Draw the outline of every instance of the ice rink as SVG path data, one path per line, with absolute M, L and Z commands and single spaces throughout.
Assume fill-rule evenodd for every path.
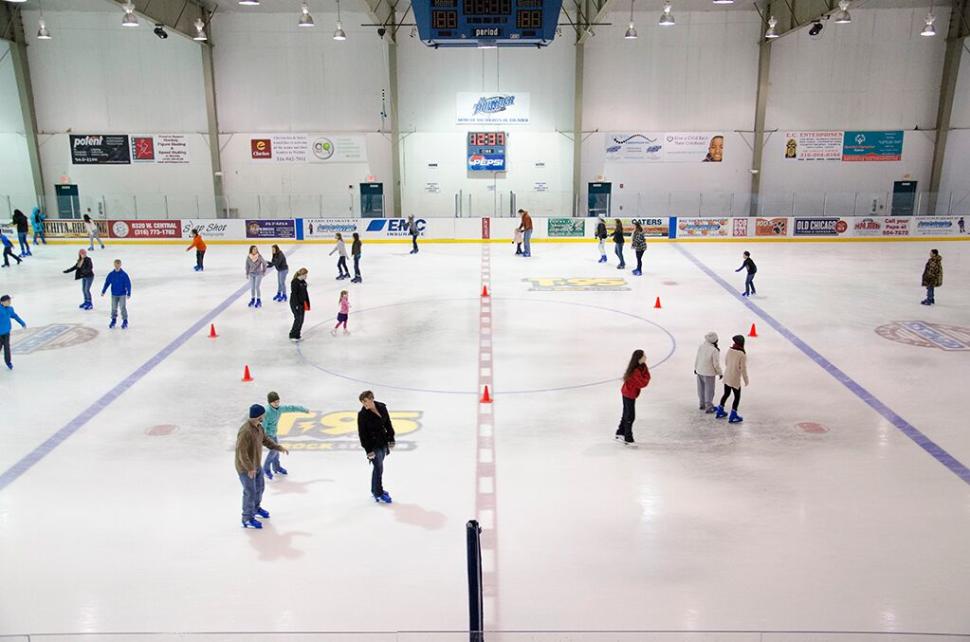
M 965 413 L 970 359 L 970 244 L 966 243 L 650 243 L 642 278 L 623 271 L 598 262 L 595 244 L 536 243 L 530 259 L 515 257 L 510 244 L 426 244 L 416 256 L 404 245 L 364 244 L 363 285 L 337 282 L 329 245 L 286 246 L 291 272 L 307 266 L 311 306 L 301 345 L 288 341 L 289 307 L 273 301 L 275 274 L 266 275 L 262 310 L 247 308 L 243 246 L 210 246 L 204 274 L 181 246 L 117 246 L 95 251 L 95 310 L 82 312 L 79 283 L 64 273 L 80 246 L 42 246 L 23 265 L 0 271 L 0 284 L 29 328 L 13 332 L 15 371 L 0 371 L 0 633 L 462 630 L 467 624 L 464 522 L 479 517 L 486 528 L 486 622 L 502 630 L 737 630 L 918 632 L 970 634 L 970 440 Z M 233 467 L 234 438 L 250 403 L 264 403 L 270 389 L 312 413 L 286 416 L 280 428 L 290 476 L 268 482 L 263 504 L 272 514 L 261 532 L 239 528 L 241 487 Z M 759 335 L 746 344 L 751 385 L 743 391 L 741 425 L 698 412 L 693 371 L 695 352 L 708 330 L 719 333 L 722 353 L 754 323 Z M 369 496 L 369 469 L 356 437 L 357 396 L 371 388 L 393 413 L 399 444 L 386 462 L 385 484 L 396 502 L 377 506 Z M 637 403 L 636 450 L 612 441 L 621 410 L 619 377 L 635 348 L 644 348 L 654 378 Z M 96 297 L 113 258 L 121 258 L 133 281 L 129 330 L 108 330 L 108 299 Z M 934 307 L 921 306 L 920 276 L 931 246 L 943 254 L 944 280 Z M 741 250 L 749 249 L 759 267 L 756 298 L 739 298 Z M 341 288 L 351 290 L 350 336 L 330 336 Z M 495 402 L 481 412 L 478 387 L 489 380 Z M 479 295 L 484 278 L 493 294 L 486 304 Z M 240 381 L 248 364 L 255 382 Z

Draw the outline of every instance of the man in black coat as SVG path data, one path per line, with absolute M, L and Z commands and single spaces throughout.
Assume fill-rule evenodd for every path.
M 362 407 L 358 413 L 357 423 L 360 442 L 372 467 L 371 492 L 376 502 L 391 503 L 392 499 L 382 486 L 383 463 L 384 459 L 395 446 L 395 434 L 386 405 L 375 401 L 373 392 L 368 390 L 361 393 L 359 397 Z

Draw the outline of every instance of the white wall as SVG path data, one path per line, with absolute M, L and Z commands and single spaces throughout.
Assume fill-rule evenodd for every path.
M 36 204 L 26 139 L 24 132 L 24 125 L 9 46 L 6 41 L 0 40 L 0 220 L 7 223 L 14 209 L 20 209 L 28 214 Z

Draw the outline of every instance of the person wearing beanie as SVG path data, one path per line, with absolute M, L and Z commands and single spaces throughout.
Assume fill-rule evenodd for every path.
M 924 305 L 935 305 L 935 288 L 942 286 L 943 273 L 942 262 L 942 258 L 937 249 L 931 249 L 929 258 L 925 266 L 922 278 L 922 285 L 927 289 L 927 297 L 920 303 Z
M 732 338 L 734 343 L 726 355 L 723 378 L 724 386 L 724 392 L 719 404 L 715 410 L 717 419 L 721 419 L 729 415 L 724 410 L 724 406 L 730 395 L 735 394 L 729 420 L 730 424 L 742 422 L 744 418 L 737 414 L 740 401 L 742 382 L 744 386 L 749 386 L 749 381 L 746 366 L 745 337 L 741 335 L 736 335 Z
M 697 379 L 697 389 L 699 408 L 709 414 L 714 413 L 715 409 L 712 402 L 715 391 L 715 376 L 723 376 L 720 364 L 720 353 L 718 345 L 718 335 L 714 332 L 710 332 L 705 335 L 705 340 L 698 348 L 695 360 L 694 372 Z
M 0 299 L 0 349 L 2 349 L 5 363 L 8 369 L 12 370 L 13 366 L 11 356 L 10 337 L 12 325 L 11 321 L 16 320 L 22 327 L 26 327 L 26 323 L 19 317 L 12 306 L 12 298 L 8 295 L 3 295 Z
M 249 417 L 238 430 L 235 451 L 235 467 L 243 489 L 242 514 L 242 527 L 247 528 L 262 529 L 262 524 L 255 517 L 270 518 L 270 513 L 262 508 L 261 501 L 265 484 L 261 467 L 263 446 L 275 451 L 279 451 L 288 454 L 288 450 L 267 437 L 262 426 L 265 410 L 262 405 L 254 404 L 249 408 Z
M 281 415 L 288 413 L 308 413 L 309 411 L 306 407 L 294 405 L 281 405 L 278 393 L 270 391 L 267 396 L 267 405 L 263 422 L 264 431 L 269 438 L 278 444 L 278 423 Z M 274 472 L 285 476 L 289 472 L 279 464 L 279 450 L 271 450 L 267 453 L 263 467 L 263 472 L 266 478 L 272 480 Z

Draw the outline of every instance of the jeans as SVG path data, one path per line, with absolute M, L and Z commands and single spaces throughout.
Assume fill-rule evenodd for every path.
M 278 294 L 281 295 L 286 293 L 286 277 L 288 273 L 288 270 L 283 270 L 281 271 L 277 270 L 278 290 Z
M 199 269 L 203 268 L 203 263 L 205 254 L 205 250 L 196 250 L 196 262 Z
M 272 471 L 273 472 L 279 472 L 282 468 L 279 463 L 280 457 L 280 451 L 268 450 L 263 467 L 264 472 Z M 278 438 L 274 435 L 270 437 L 278 443 Z
M 292 339 L 297 339 L 301 338 L 301 333 L 305 315 L 305 306 L 301 305 L 290 305 L 294 318 L 293 324 L 288 337 Z
M 94 243 L 96 239 L 103 250 L 104 249 L 104 245 L 99 235 L 99 231 L 93 231 L 89 232 L 90 250 L 94 250 Z
M 598 241 L 598 245 L 599 251 L 602 257 L 606 257 L 605 243 L 605 239 L 599 239 Z
M 27 232 L 18 232 L 18 238 L 20 246 L 21 255 L 26 255 L 30 253 L 29 245 L 27 241 Z
M 752 294 L 756 294 L 756 290 L 754 284 L 754 273 L 748 273 L 745 280 L 745 294 L 749 295 Z
M 359 278 L 361 277 L 359 265 L 360 259 L 360 255 L 354 255 L 353 260 L 355 278 Z
M 250 479 L 247 472 L 239 473 L 239 478 L 243 488 L 242 511 L 242 521 L 247 521 L 254 518 L 257 510 L 261 507 L 261 501 L 265 485 L 265 481 L 261 469 L 257 468 L 255 478 Z
M 81 279 L 82 287 L 82 291 L 85 303 L 92 303 L 91 291 L 91 287 L 95 278 L 93 277 L 84 277 Z
M 34 244 L 37 245 L 38 243 L 38 237 L 43 244 L 47 244 L 46 239 L 45 232 L 43 228 L 38 228 L 40 229 L 35 229 L 34 234 Z
M 627 442 L 633 442 L 632 428 L 635 418 L 635 406 L 636 400 L 622 396 L 623 405 L 622 416 L 618 429 L 615 434 L 624 436 Z
M 724 392 L 721 398 L 719 406 L 723 408 L 732 392 L 734 393 L 734 400 L 732 406 L 732 410 L 736 412 L 739 406 L 741 395 L 741 389 L 731 387 L 725 384 L 724 388 Z
M 713 407 L 712 401 L 715 393 L 715 375 L 708 376 L 697 374 L 697 390 L 699 406 L 700 409 L 709 409 Z
M 10 333 L 0 335 L 0 347 L 2 347 L 4 361 L 8 366 L 12 364 L 11 356 L 10 337 Z
M 524 253 L 525 256 L 531 256 L 531 238 L 533 231 L 532 229 L 528 229 L 523 231 Z
M 338 276 L 350 276 L 349 270 L 347 266 L 347 258 L 344 256 L 340 256 L 338 260 Z
M 625 263 L 623 255 L 623 243 L 615 243 L 615 253 L 619 260 L 619 267 L 625 267 Z
M 128 320 L 128 315 L 126 305 L 127 296 L 119 296 L 111 295 L 111 315 L 112 319 L 116 319 L 118 309 L 120 306 L 122 319 L 126 321 Z
M 637 262 L 637 266 L 636 270 L 639 272 L 642 271 L 642 258 L 645 250 L 637 250 L 635 251 Z
M 384 458 L 388 453 L 387 447 L 380 447 L 374 451 L 375 457 L 369 461 L 372 465 L 371 488 L 371 493 L 376 499 L 385 493 L 382 485 L 383 465 Z
M 927 298 L 926 300 L 930 303 L 935 303 L 935 286 L 928 286 L 927 289 Z
M 5 245 L 3 255 L 4 262 L 4 266 L 9 266 L 9 257 L 13 257 L 18 264 L 22 262 L 20 258 L 12 251 L 12 246 Z
M 252 273 L 249 278 L 250 280 L 251 294 L 251 298 L 257 299 L 261 299 L 261 282 L 263 278 L 263 274 Z

